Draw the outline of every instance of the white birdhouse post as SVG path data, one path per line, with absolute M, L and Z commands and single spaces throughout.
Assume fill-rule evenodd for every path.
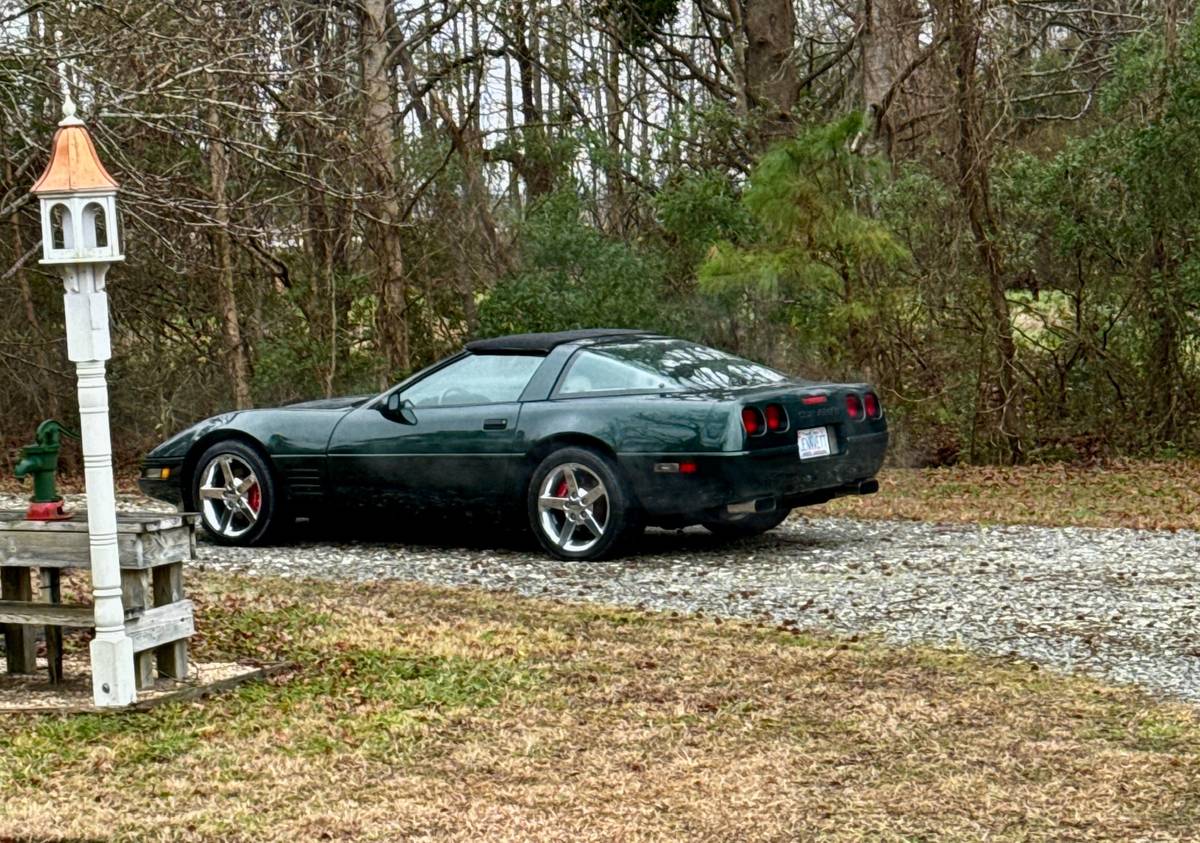
M 31 191 L 40 200 L 43 243 L 43 264 L 61 267 L 65 288 L 65 309 L 68 356 L 76 365 L 90 545 L 91 573 L 96 634 L 90 646 L 94 697 L 97 706 L 125 706 L 136 700 L 133 646 L 126 634 L 117 539 L 117 527 L 105 363 L 111 356 L 108 305 L 104 279 L 112 263 L 123 260 L 116 215 L 117 182 L 110 176 L 99 159 L 86 127 L 75 115 L 75 105 L 67 95 L 64 100 L 64 116 L 53 139 L 50 163 Z

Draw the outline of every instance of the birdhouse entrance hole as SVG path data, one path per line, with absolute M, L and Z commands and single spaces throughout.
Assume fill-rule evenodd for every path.
M 73 249 L 73 229 L 70 211 L 65 204 L 55 204 L 52 208 L 50 214 L 52 241 L 52 249 L 57 250 Z
M 99 203 L 91 202 L 85 206 L 83 214 L 83 229 L 84 247 L 89 249 L 108 248 L 108 239 L 105 209 Z

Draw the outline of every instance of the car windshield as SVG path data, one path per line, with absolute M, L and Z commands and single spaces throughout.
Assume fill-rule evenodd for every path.
M 661 339 L 642 340 L 629 342 L 608 343 L 581 351 L 576 355 L 558 393 L 566 395 L 619 391 L 654 391 L 677 392 L 716 388 L 743 387 L 775 383 L 785 380 L 787 376 L 770 368 L 709 347 L 681 340 Z

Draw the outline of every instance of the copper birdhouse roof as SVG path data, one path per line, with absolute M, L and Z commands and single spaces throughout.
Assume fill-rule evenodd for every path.
M 99 158 L 89 133 L 81 121 L 74 117 L 72 108 L 65 119 L 61 122 L 53 138 L 51 156 L 46 169 L 31 189 L 34 194 L 44 193 L 89 190 L 115 190 L 119 185 L 108 172 Z

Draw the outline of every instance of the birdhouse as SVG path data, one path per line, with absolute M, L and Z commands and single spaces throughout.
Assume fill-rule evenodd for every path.
M 63 104 L 64 116 L 53 138 L 51 156 L 46 169 L 30 191 L 39 198 L 43 239 L 43 264 L 107 263 L 123 260 L 117 222 L 116 196 L 119 186 L 101 162 L 85 125 L 75 114 L 75 104 L 68 97 Z

